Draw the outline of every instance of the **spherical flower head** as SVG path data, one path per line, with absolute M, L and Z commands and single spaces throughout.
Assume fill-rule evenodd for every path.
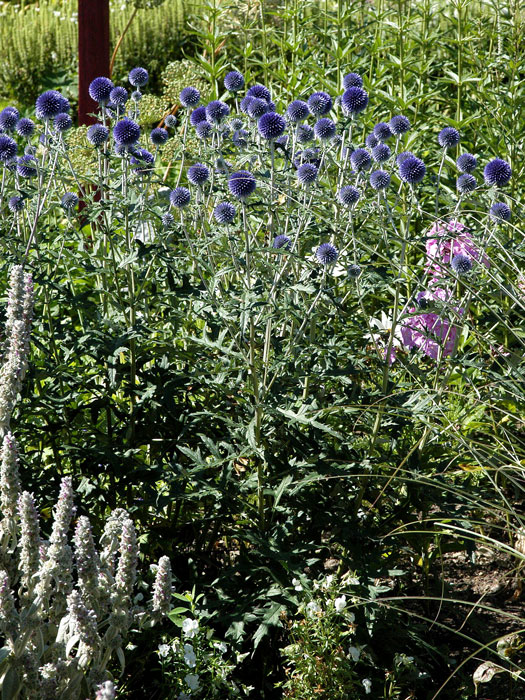
M 15 129 L 18 135 L 24 138 L 30 138 L 33 134 L 35 129 L 35 125 L 33 121 L 29 118 L 23 117 L 16 124 Z
M 369 153 L 364 149 L 359 148 L 352 152 L 350 159 L 351 163 L 353 167 L 356 171 L 361 171 L 369 168 L 371 164 L 371 157 Z
M 235 93 L 243 89 L 245 84 L 244 76 L 240 72 L 236 71 L 231 71 L 227 73 L 224 79 L 224 85 L 226 89 L 230 92 Z
M 252 119 L 257 120 L 263 115 L 268 112 L 268 103 L 264 100 L 260 98 L 251 97 L 247 107 L 247 113 Z
M 167 213 L 164 213 L 161 219 L 162 223 L 164 229 L 168 229 L 174 226 L 175 220 L 174 216 L 169 212 L 165 212 Z
M 268 140 L 275 140 L 283 134 L 286 128 L 286 122 L 284 118 L 275 112 L 268 112 L 261 116 L 257 123 L 258 133 L 264 138 Z
M 63 110 L 63 97 L 56 90 L 48 90 L 37 97 L 35 108 L 36 114 L 39 119 L 47 120 L 52 119 L 60 113 L 67 110 Z
M 61 205 L 66 211 L 70 212 L 78 205 L 79 199 L 76 193 L 71 192 L 67 192 L 62 196 L 61 201 Z
M 233 131 L 235 131 L 243 128 L 244 127 L 244 123 L 242 119 L 238 117 L 235 117 L 230 120 L 229 125 Z
M 213 215 L 218 224 L 225 225 L 231 224 L 234 220 L 236 216 L 236 209 L 234 205 L 229 202 L 221 202 L 214 208 Z
M 252 173 L 246 170 L 242 170 L 231 174 L 228 180 L 228 186 L 230 191 L 233 196 L 241 200 L 244 200 L 254 192 L 256 188 L 256 180 Z
M 296 131 L 296 139 L 299 144 L 304 144 L 309 142 L 313 140 L 314 136 L 314 129 L 310 125 L 306 124 L 299 124 Z
M 271 94 L 268 88 L 260 83 L 256 83 L 247 90 L 246 97 L 253 97 L 262 99 L 268 102 L 271 98 Z
M 212 133 L 213 127 L 209 122 L 205 121 L 201 121 L 195 126 L 196 134 L 200 140 L 204 140 L 210 137 Z
M 510 221 L 511 217 L 511 210 L 507 204 L 503 202 L 495 202 L 491 207 L 489 212 L 492 219 L 498 221 Z
M 19 196 L 12 196 L 8 201 L 8 207 L 11 212 L 17 213 L 23 210 L 25 205 L 23 197 Z
M 192 126 L 196 127 L 200 123 L 206 120 L 206 109 L 203 105 L 193 110 L 190 115 L 190 122 Z
M 164 123 L 167 128 L 173 128 L 176 126 L 177 122 L 177 118 L 172 114 L 168 114 L 164 119 Z M 204 110 L 204 119 L 205 117 L 205 108 Z M 191 122 L 191 114 L 190 116 L 190 124 Z M 197 111 L 199 110 L 194 110 Z
M 321 91 L 317 91 L 308 98 L 307 105 L 310 112 L 313 116 L 322 116 L 328 114 L 331 110 L 333 106 L 333 102 L 331 97 L 328 93 Z
M 188 179 L 190 183 L 196 186 L 202 186 L 209 178 L 210 172 L 207 166 L 201 163 L 197 163 L 189 167 L 187 174 Z
M 464 173 L 458 177 L 456 185 L 458 191 L 462 194 L 467 194 L 472 192 L 476 189 L 477 185 L 476 179 L 472 174 Z
M 243 129 L 239 129 L 234 132 L 232 139 L 235 146 L 239 148 L 245 148 L 248 144 L 249 136 L 249 132 Z
M 178 187 L 171 191 L 169 196 L 171 205 L 177 208 L 181 209 L 189 205 L 191 200 L 191 196 L 190 192 L 187 188 L 183 187 Z
M 295 100 L 287 107 L 286 114 L 289 121 L 293 123 L 298 123 L 302 121 L 308 117 L 309 111 L 307 103 L 301 100 Z
M 372 157 L 375 162 L 380 163 L 386 162 L 390 158 L 391 154 L 391 150 L 390 150 L 389 146 L 383 143 L 378 143 L 372 150 Z
M 361 88 L 356 86 L 346 89 L 341 98 L 341 106 L 344 116 L 354 116 L 360 113 L 367 107 L 369 100 L 367 92 Z
M 441 130 L 438 136 L 438 141 L 439 145 L 446 149 L 451 148 L 455 146 L 459 143 L 460 139 L 460 135 L 458 130 L 452 127 L 446 127 Z
M 140 90 L 136 90 L 131 93 L 131 100 L 136 103 L 138 103 L 142 100 L 143 96 Z
M 399 174 L 401 179 L 411 185 L 420 183 L 423 179 L 426 173 L 426 167 L 422 160 L 412 155 L 410 155 L 401 162 L 399 166 Z
M 158 127 L 153 129 L 150 133 L 150 140 L 153 144 L 157 146 L 161 146 L 165 144 L 168 139 L 169 135 L 167 131 L 160 127 Z
M 370 176 L 370 183 L 373 189 L 378 190 L 383 190 L 387 188 L 390 183 L 390 174 L 383 170 L 377 170 L 372 172 Z
M 410 130 L 411 126 L 409 119 L 403 115 L 395 115 L 390 119 L 389 124 L 390 131 L 395 135 L 398 136 L 402 135 L 406 133 Z
M 110 95 L 110 100 L 115 106 L 120 107 L 124 106 L 128 100 L 129 96 L 128 92 L 125 87 L 120 86 L 116 86 L 111 90 Z
M 376 137 L 380 142 L 384 142 L 391 138 L 393 134 L 388 123 L 384 122 L 380 122 L 374 126 L 373 132 Z
M 351 264 L 348 268 L 347 273 L 349 278 L 352 279 L 358 279 L 360 276 L 362 271 L 361 270 L 360 266 L 356 264 Z
M 128 118 L 124 118 L 116 123 L 113 130 L 113 135 L 116 143 L 128 147 L 135 145 L 138 141 L 140 136 L 140 126 L 132 120 Z
M 409 157 L 414 157 L 413 153 L 409 151 L 404 151 L 399 154 L 396 158 L 396 164 L 400 167 L 401 163 Z
M 363 79 L 359 74 L 354 72 L 350 72 L 344 76 L 343 81 L 343 86 L 344 90 L 354 87 L 362 88 L 363 84 Z
M 365 140 L 365 143 L 368 148 L 372 149 L 378 145 L 379 141 L 373 132 L 369 134 L 368 134 Z
M 153 170 L 152 166 L 154 162 L 154 158 L 153 154 L 146 149 L 142 148 L 138 148 L 133 152 L 133 156 L 131 158 L 131 163 L 137 167 L 133 168 L 136 173 L 140 175 L 147 174 Z
M 336 125 L 331 119 L 327 118 L 320 118 L 314 126 L 314 133 L 317 138 L 322 141 L 329 141 L 335 136 L 336 132 Z
M 281 234 L 275 237 L 272 243 L 272 248 L 277 249 L 283 249 L 290 250 L 292 242 L 290 238 L 287 235 Z
M 108 128 L 101 124 L 96 123 L 89 127 L 87 131 L 87 138 L 90 143 L 95 146 L 99 146 L 109 139 L 109 132 Z
M 55 130 L 59 132 L 63 132 L 67 131 L 72 128 L 73 124 L 71 117 L 66 113 L 61 113 L 56 116 L 54 120 L 54 124 Z
M 245 114 L 248 114 L 248 108 L 254 97 L 246 95 L 241 101 L 240 106 L 241 111 Z
M 37 173 L 36 164 L 35 158 L 31 155 L 24 155 L 17 159 L 16 169 L 19 175 L 24 178 L 31 178 L 36 177 Z
M 486 165 L 484 169 L 484 178 L 487 185 L 492 186 L 497 186 L 499 187 L 507 185 L 512 176 L 512 170 L 509 164 L 501 158 L 495 158 Z
M 464 153 L 459 156 L 456 162 L 457 167 L 460 172 L 465 173 L 472 173 L 475 169 L 477 165 L 477 160 L 475 156 L 469 153 Z
M 360 197 L 360 193 L 358 189 L 351 185 L 347 185 L 342 187 L 337 194 L 338 199 L 341 204 L 348 207 L 353 207 L 358 201 Z
M 182 106 L 189 109 L 194 108 L 199 104 L 201 96 L 200 92 L 196 87 L 189 86 L 182 89 L 179 95 L 179 99 Z
M 207 121 L 214 124 L 218 124 L 230 114 L 230 110 L 227 104 L 219 100 L 212 100 L 206 107 L 206 115 Z
M 451 266 L 454 271 L 459 276 L 467 274 L 472 268 L 472 263 L 471 259 L 467 256 L 462 254 L 456 254 L 451 261 Z
M 318 168 L 314 164 L 310 163 L 303 163 L 297 170 L 297 178 L 301 184 L 308 186 L 316 182 L 318 174 Z
M 330 243 L 322 243 L 317 249 L 315 255 L 319 263 L 325 266 L 334 264 L 338 257 L 338 251 L 336 247 Z
M 124 156 L 127 152 L 128 151 L 127 147 L 121 144 L 117 143 L 115 143 L 114 150 L 115 154 L 119 156 Z
M 0 129 L 6 131 L 10 131 L 14 128 L 17 123 L 19 119 L 19 112 L 13 107 L 10 106 L 3 109 L 0 113 Z
M 148 83 L 149 77 L 148 71 L 142 67 L 135 67 L 130 71 L 128 75 L 128 79 L 130 83 L 133 87 L 139 88 L 144 86 Z
M 110 95 L 114 85 L 110 79 L 106 77 L 97 77 L 89 84 L 89 94 L 92 99 L 100 104 L 106 104 L 110 99 Z
M 0 162 L 4 163 L 8 163 L 14 159 L 16 155 L 17 151 L 17 144 L 13 139 L 6 135 L 0 134 Z

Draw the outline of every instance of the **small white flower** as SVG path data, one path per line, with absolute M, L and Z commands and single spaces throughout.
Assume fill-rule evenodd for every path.
M 184 660 L 186 664 L 189 668 L 194 668 L 196 665 L 196 656 L 194 651 L 192 645 L 186 644 L 184 646 Z
M 217 642 L 219 643 L 215 643 L 215 646 L 220 652 L 222 654 L 226 653 L 227 649 L 227 645 L 223 642 Z
M 362 684 L 365 690 L 365 693 L 368 694 L 371 692 L 372 683 L 370 679 L 363 679 Z
M 190 690 L 195 691 L 199 688 L 199 676 L 196 674 L 187 674 L 184 679 Z
M 355 622 L 355 614 L 351 612 L 349 612 L 347 616 L 348 621 L 351 623 L 351 624 Z
M 361 650 L 355 646 L 351 646 L 349 649 L 349 654 L 354 662 L 357 662 L 359 659 L 361 654 Z
M 164 658 L 168 655 L 170 650 L 170 646 L 166 644 L 160 644 L 158 648 L 158 655 Z
M 334 606 L 337 612 L 339 613 L 343 611 L 345 609 L 346 605 L 346 597 L 347 596 L 343 595 L 334 600 Z
M 327 589 L 329 588 L 333 580 L 333 575 L 328 575 L 325 580 L 322 584 L 322 588 Z
M 303 587 L 300 582 L 297 578 L 293 578 L 292 581 L 292 585 L 294 585 L 294 589 L 299 592 L 303 591 Z
M 321 608 L 319 604 L 315 601 L 310 601 L 306 606 L 306 612 L 307 616 L 312 617 L 321 612 Z
M 191 639 L 196 636 L 199 626 L 198 621 L 190 618 L 185 618 L 183 622 L 182 628 L 183 630 L 184 636 Z
M 179 639 L 174 639 L 174 640 L 172 643 L 172 649 L 174 652 L 178 652 L 180 649 L 180 644 L 181 644 Z

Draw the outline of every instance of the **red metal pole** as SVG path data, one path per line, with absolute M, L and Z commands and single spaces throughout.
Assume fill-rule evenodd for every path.
M 97 105 L 89 96 L 88 88 L 92 80 L 100 76 L 109 77 L 109 0 L 78 0 L 79 64 L 79 96 L 78 119 L 79 125 L 93 123 L 97 120 L 87 115 L 96 110 Z

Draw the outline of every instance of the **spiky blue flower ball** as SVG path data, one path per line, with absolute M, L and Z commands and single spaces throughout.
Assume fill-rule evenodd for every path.
M 409 151 L 405 151 L 401 153 L 396 157 L 396 164 L 400 167 L 401 163 L 409 157 L 414 157 L 413 153 Z
M 340 203 L 345 206 L 350 207 L 354 206 L 359 200 L 360 196 L 360 191 L 355 187 L 351 185 L 344 186 L 338 191 L 337 196 Z
M 510 221 L 511 217 L 511 210 L 507 204 L 503 202 L 496 202 L 491 205 L 490 211 L 490 215 L 493 220 L 502 221 Z
M 101 124 L 96 123 L 89 127 L 87 131 L 87 138 L 90 143 L 95 146 L 99 146 L 109 139 L 109 132 L 108 128 Z
M 341 102 L 340 102 L 343 113 L 346 116 L 355 116 L 365 109 L 368 105 L 369 99 L 367 92 L 361 88 L 356 86 L 346 89 L 341 98 Z
M 395 115 L 390 119 L 389 123 L 389 127 L 392 133 L 397 136 L 402 135 L 410 130 L 411 126 L 409 119 L 403 115 Z
M 207 166 L 201 163 L 197 163 L 189 167 L 187 174 L 188 179 L 190 183 L 196 186 L 202 186 L 209 178 L 210 172 Z
M 295 100 L 287 107 L 286 114 L 289 121 L 293 123 L 298 123 L 302 121 L 308 117 L 309 111 L 307 103 L 301 100 Z
M 114 151 L 116 155 L 121 156 L 125 155 L 128 151 L 127 147 L 121 144 L 117 143 L 115 143 L 114 147 Z
M 239 129 L 234 132 L 232 137 L 232 141 L 236 147 L 241 148 L 246 148 L 248 144 L 249 138 L 249 132 L 244 129 Z
M 472 174 L 464 173 L 458 177 L 456 182 L 457 190 L 462 194 L 467 194 L 472 192 L 476 189 L 477 185 L 476 179 Z
M 204 140 L 210 137 L 213 131 L 213 127 L 209 122 L 205 121 L 201 121 L 195 126 L 196 133 L 199 139 Z
M 458 130 L 452 127 L 444 127 L 440 132 L 438 136 L 438 141 L 439 145 L 446 149 L 451 148 L 455 146 L 459 143 L 460 139 L 460 134 Z
M 333 102 L 331 96 L 327 93 L 323 91 L 317 91 L 308 98 L 307 105 L 311 114 L 315 116 L 322 116 L 328 114 L 331 110 L 333 106 Z
M 131 158 L 131 163 L 137 167 L 133 168 L 134 172 L 140 175 L 144 175 L 152 172 L 153 168 L 154 158 L 153 154 L 146 149 L 142 148 L 137 148 L 134 152 Z
M 18 121 L 20 116 L 18 110 L 13 107 L 9 106 L 0 111 L 0 129 L 6 131 L 10 131 L 14 128 Z
M 167 212 L 162 215 L 161 219 L 162 223 L 164 229 L 168 229 L 172 228 L 175 222 L 175 218 L 174 217 L 170 212 Z
M 128 75 L 128 79 L 130 83 L 133 87 L 139 88 L 144 86 L 148 83 L 149 77 L 148 71 L 142 67 L 135 67 L 130 71 Z
M 150 140 L 153 144 L 157 146 L 161 146 L 165 144 L 169 137 L 169 135 L 165 128 L 157 127 L 150 132 Z
M 140 90 L 136 90 L 131 93 L 131 100 L 136 103 L 138 103 L 142 100 L 143 96 Z
M 360 266 L 356 264 L 351 264 L 348 268 L 347 273 L 349 278 L 352 279 L 358 279 L 360 276 L 362 271 L 361 270 Z
M 274 112 L 268 112 L 261 116 L 257 123 L 258 133 L 264 138 L 268 140 L 274 140 L 283 134 L 286 128 L 286 121 L 281 115 Z
M 228 186 L 232 195 L 237 198 L 243 200 L 253 193 L 256 188 L 256 180 L 252 173 L 246 170 L 242 170 L 231 174 L 228 180 Z
M 110 101 L 110 95 L 114 85 L 110 79 L 106 77 L 97 77 L 89 84 L 89 94 L 92 99 L 100 104 L 105 104 Z
M 224 77 L 224 85 L 226 89 L 230 92 L 235 93 L 243 89 L 245 84 L 245 80 L 243 75 L 237 71 L 231 71 Z
M 61 205 L 65 210 L 69 212 L 73 210 L 79 203 L 79 199 L 76 193 L 72 192 L 66 192 L 61 199 Z
M 128 118 L 124 118 L 116 123 L 113 130 L 113 135 L 116 143 L 129 147 L 134 145 L 138 142 L 140 135 L 140 126 L 132 120 Z
M 23 197 L 19 196 L 12 196 L 8 201 L 8 207 L 10 211 L 14 213 L 18 213 L 24 209 L 25 203 Z
M 257 83 L 249 88 L 245 96 L 258 98 L 263 99 L 266 101 L 270 101 L 271 97 L 271 93 L 267 87 L 259 83 Z
M 292 242 L 288 236 L 284 234 L 280 234 L 275 237 L 272 243 L 272 248 L 277 249 L 283 249 L 290 250 Z
M 36 162 L 35 158 L 31 155 L 23 155 L 17 159 L 16 168 L 17 172 L 21 177 L 29 179 L 37 176 Z
M 26 138 L 30 138 L 33 134 L 35 129 L 35 124 L 30 118 L 22 117 L 16 124 L 15 130 L 19 136 Z
M 512 176 L 512 170 L 509 164 L 501 158 L 495 158 L 486 165 L 484 169 L 484 178 L 487 185 L 492 186 L 499 186 L 499 187 L 507 185 Z
M 314 133 L 317 138 L 322 141 L 326 141 L 330 140 L 335 136 L 336 132 L 336 125 L 331 119 L 327 118 L 320 118 L 314 126 Z
M 320 264 L 327 266 L 335 263 L 338 257 L 338 251 L 336 247 L 330 243 L 322 243 L 317 249 L 315 254 L 317 259 Z
M 61 113 L 56 116 L 54 120 L 54 124 L 55 130 L 59 132 L 63 132 L 67 131 L 72 128 L 73 124 L 71 117 L 66 113 Z
M 363 84 L 363 79 L 359 74 L 354 72 L 350 72 L 344 76 L 343 81 L 343 85 L 344 91 L 352 87 L 357 87 L 362 88 Z
M 177 118 L 172 114 L 168 114 L 164 119 L 164 123 L 167 128 L 174 128 L 177 124 Z M 191 117 L 193 115 L 193 111 L 191 116 L 190 117 L 190 124 L 191 122 Z M 205 109 L 204 111 L 204 118 L 205 116 Z
M 63 102 L 64 98 L 56 90 L 48 90 L 37 97 L 35 108 L 36 114 L 39 119 L 47 120 L 52 119 L 60 113 L 67 110 L 63 110 Z
M 257 120 L 263 115 L 268 112 L 268 103 L 261 98 L 250 97 L 250 100 L 247 107 L 247 113 L 252 119 Z
M 276 103 L 271 100 L 269 100 L 267 104 L 268 104 L 268 111 L 271 112 L 276 112 L 277 108 L 276 107 Z
M 7 163 L 11 161 L 15 158 L 17 151 L 17 144 L 13 139 L 6 135 L 0 134 L 0 162 Z
M 298 181 L 302 184 L 307 186 L 313 184 L 317 180 L 318 172 L 318 168 L 312 163 L 304 163 L 298 167 L 296 173 Z
M 306 124 L 298 124 L 296 132 L 296 139 L 299 144 L 304 144 L 309 142 L 313 140 L 314 136 L 314 130 L 310 125 Z
M 372 157 L 375 162 L 380 163 L 386 162 L 390 158 L 391 154 L 391 150 L 387 144 L 382 143 L 378 143 L 372 150 Z
M 189 86 L 182 89 L 179 95 L 179 100 L 182 106 L 186 108 L 195 108 L 199 104 L 201 96 L 200 91 L 196 88 L 192 86 Z
M 218 224 L 225 225 L 231 224 L 234 220 L 236 216 L 236 209 L 234 205 L 229 202 L 221 202 L 214 208 L 213 215 Z
M 128 100 L 129 96 L 128 92 L 125 87 L 120 86 L 116 86 L 111 90 L 110 95 L 110 100 L 114 105 L 119 106 L 124 106 Z
M 206 110 L 205 106 L 200 106 L 193 110 L 190 115 L 190 122 L 192 126 L 196 127 L 200 123 L 206 120 Z
M 242 119 L 238 117 L 235 117 L 230 120 L 229 124 L 232 130 L 235 131 L 243 128 L 244 127 L 244 123 Z
M 230 110 L 229 106 L 225 103 L 219 100 L 212 100 L 206 107 L 206 115 L 207 121 L 214 124 L 218 124 L 230 114 Z
M 250 104 L 255 98 L 252 96 L 246 96 L 241 100 L 240 104 L 240 108 L 241 110 L 244 114 L 248 114 L 248 108 Z
M 373 189 L 378 190 L 382 190 L 387 188 L 390 183 L 390 174 L 383 170 L 377 170 L 372 172 L 370 176 L 370 183 Z
M 371 164 L 371 157 L 369 153 L 365 149 L 359 148 L 352 152 L 350 159 L 353 168 L 357 171 L 361 171 L 369 168 Z
M 388 123 L 384 122 L 380 122 L 374 126 L 373 132 L 376 137 L 380 142 L 384 142 L 391 138 L 393 134 Z
M 464 153 L 459 156 L 456 162 L 457 167 L 460 172 L 465 173 L 472 173 L 475 169 L 477 165 L 477 160 L 475 156 L 469 153 Z
M 368 134 L 365 140 L 365 143 L 367 147 L 372 149 L 378 145 L 379 141 L 373 132 L 369 134 Z
M 467 256 L 463 254 L 459 253 L 454 256 L 451 261 L 451 266 L 458 276 L 467 274 L 472 268 L 472 263 L 471 259 Z
M 422 160 L 412 155 L 408 155 L 399 165 L 399 174 L 401 179 L 411 185 L 417 184 L 422 181 L 426 173 L 426 167 Z
M 171 205 L 175 207 L 180 209 L 188 206 L 191 200 L 191 195 L 189 190 L 185 187 L 178 187 L 171 191 L 169 196 Z

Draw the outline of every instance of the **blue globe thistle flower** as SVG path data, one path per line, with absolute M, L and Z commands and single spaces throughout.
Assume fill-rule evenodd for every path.
M 511 218 L 511 210 L 507 204 L 503 202 L 495 202 L 490 209 L 490 215 L 493 220 L 509 222 Z
M 79 201 L 77 194 L 72 192 L 67 192 L 62 196 L 61 201 L 61 205 L 67 212 L 71 211 L 78 205 Z
M 215 219 L 219 224 L 224 225 L 231 224 L 234 220 L 236 216 L 236 209 L 234 205 L 229 202 L 220 202 L 214 209 L 213 214 Z
M 89 94 L 92 99 L 100 104 L 104 104 L 109 102 L 111 92 L 114 87 L 113 81 L 106 77 L 97 77 L 89 84 Z
M 373 132 L 366 136 L 365 143 L 368 148 L 372 149 L 378 145 L 379 141 Z
M 268 111 L 271 112 L 276 112 L 276 103 L 271 100 L 269 100 L 267 104 L 268 104 Z
M 8 203 L 8 207 L 10 211 L 14 213 L 18 213 L 24 209 L 25 203 L 23 197 L 19 196 L 14 196 L 9 199 Z
M 231 167 L 232 169 L 232 164 L 224 159 L 221 155 L 215 161 L 214 165 L 216 173 L 220 175 L 225 175 L 229 174 Z
M 391 156 L 391 151 L 388 145 L 383 143 L 378 143 L 372 150 L 372 157 L 375 162 L 380 163 L 386 162 Z
M 200 92 L 196 87 L 189 86 L 182 89 L 179 95 L 179 100 L 182 106 L 186 108 L 194 108 L 199 104 L 201 96 Z
M 293 100 L 287 108 L 286 115 L 290 122 L 294 123 L 298 123 L 302 121 L 308 117 L 309 111 L 307 103 L 301 100 Z
M 116 123 L 113 130 L 113 135 L 116 143 L 128 147 L 135 145 L 138 141 L 140 136 L 140 126 L 132 120 L 126 117 Z
M 384 142 L 391 138 L 393 134 L 389 126 L 386 122 L 380 122 L 374 126 L 373 132 L 376 137 L 380 142 Z
M 439 145 L 446 149 L 451 148 L 455 146 L 459 143 L 460 139 L 460 135 L 458 130 L 452 127 L 444 127 L 440 132 L 438 136 L 438 141 Z
M 136 90 L 131 93 L 131 100 L 136 103 L 138 103 L 142 100 L 143 96 L 140 90 Z
M 484 169 L 484 178 L 487 185 L 492 186 L 506 186 L 512 177 L 512 170 L 509 164 L 501 158 L 495 158 L 486 165 Z
M 378 190 L 382 190 L 387 188 L 390 183 L 390 174 L 383 170 L 377 170 L 372 172 L 370 176 L 370 183 L 373 189 Z
M 362 111 L 367 107 L 369 99 L 367 92 L 359 87 L 355 86 L 347 89 L 341 97 L 341 106 L 344 116 L 352 116 L 356 115 Z
M 472 192 L 477 188 L 477 183 L 476 179 L 472 174 L 464 173 L 458 177 L 456 184 L 458 191 L 462 194 L 467 194 Z
M 246 198 L 254 192 L 256 188 L 256 180 L 252 173 L 246 170 L 242 170 L 231 174 L 228 180 L 228 186 L 231 193 L 234 197 L 242 200 Z
M 317 249 L 315 254 L 317 259 L 320 264 L 327 266 L 335 263 L 338 257 L 338 251 L 336 247 L 330 243 L 322 243 Z
M 286 128 L 286 121 L 282 116 L 274 112 L 268 112 L 261 116 L 257 123 L 257 127 L 260 135 L 267 140 L 274 140 L 283 134 Z
M 314 136 L 314 130 L 310 125 L 306 124 L 299 124 L 296 131 L 296 139 L 299 144 L 304 144 L 309 142 L 313 140 Z
M 61 113 L 56 116 L 54 120 L 54 124 L 55 130 L 59 132 L 63 132 L 67 131 L 72 128 L 73 124 L 71 117 L 66 113 Z
M 400 167 L 401 163 L 409 157 L 414 157 L 413 153 L 409 151 L 407 151 L 400 153 L 396 158 L 396 164 Z
M 314 126 L 314 133 L 317 138 L 322 141 L 326 141 L 330 140 L 335 136 L 336 132 L 336 125 L 331 119 L 327 118 L 320 118 Z
M 397 136 L 402 135 L 406 133 L 410 130 L 411 126 L 409 119 L 403 115 L 395 115 L 390 119 L 389 124 L 390 131 Z
M 252 119 L 257 120 L 263 115 L 268 112 L 268 104 L 264 99 L 251 97 L 247 109 L 247 113 Z
M 313 116 L 322 116 L 328 114 L 331 110 L 333 106 L 333 102 L 331 96 L 327 93 L 323 91 L 317 91 L 308 98 L 307 105 L 310 112 Z
M 371 157 L 369 153 L 365 149 L 359 148 L 352 152 L 350 159 L 353 168 L 357 171 L 365 170 L 369 168 L 371 164 Z
M 11 131 L 15 126 L 19 119 L 19 112 L 13 107 L 5 107 L 0 113 L 0 129 L 7 131 Z
M 153 129 L 150 133 L 150 140 L 153 144 L 157 146 L 161 146 L 165 144 L 169 137 L 168 132 L 164 128 L 158 127 Z
M 457 167 L 460 172 L 467 173 L 472 173 L 475 169 L 477 165 L 477 160 L 475 156 L 469 153 L 464 153 L 459 156 L 456 162 Z
M 234 93 L 239 91 L 243 89 L 245 84 L 245 80 L 243 75 L 237 71 L 231 71 L 224 77 L 224 85 L 227 90 Z
M 248 97 L 253 97 L 263 99 L 268 102 L 271 98 L 271 94 L 268 88 L 261 84 L 257 83 L 248 89 L 246 95 Z
M 196 134 L 200 139 L 204 140 L 210 137 L 212 133 L 213 129 L 212 125 L 206 121 L 202 121 L 197 124 L 195 128 Z
M 99 146 L 109 139 L 109 132 L 108 128 L 101 124 L 96 123 L 89 127 L 87 131 L 87 138 L 90 143 L 95 146 Z
M 47 120 L 52 119 L 60 113 L 68 110 L 63 110 L 63 97 L 56 90 L 48 90 L 37 97 L 35 108 L 37 117 L 40 119 Z
M 456 274 L 460 276 L 466 274 L 471 271 L 472 267 L 472 263 L 471 259 L 467 256 L 463 254 L 456 254 L 451 261 L 451 266 Z
M 312 184 L 317 180 L 318 172 L 318 168 L 312 163 L 304 163 L 298 167 L 296 172 L 297 178 L 301 184 L 308 186 Z
M 131 85 L 138 88 L 145 86 L 148 83 L 149 77 L 148 71 L 142 67 L 135 67 L 129 72 L 128 79 Z
M 351 87 L 355 87 L 362 88 L 363 84 L 363 79 L 359 74 L 354 72 L 350 72 L 344 76 L 343 81 L 343 87 L 345 91 Z
M 283 249 L 290 250 L 292 243 L 291 239 L 285 234 L 280 234 L 275 237 L 272 243 L 272 248 L 277 249 Z
M 232 139 L 235 146 L 239 148 L 243 148 L 247 147 L 249 139 L 249 132 L 243 129 L 239 129 L 234 132 Z
M 13 139 L 6 135 L 0 135 L 0 162 L 7 163 L 14 159 L 16 155 L 17 151 L 17 144 Z
M 137 167 L 132 168 L 137 174 L 142 175 L 152 172 L 153 168 L 154 158 L 153 154 L 146 149 L 142 148 L 138 148 L 133 153 L 131 159 L 131 163 Z
M 208 122 L 218 124 L 230 114 L 230 109 L 227 104 L 219 100 L 212 100 L 206 107 L 206 117 Z
M 129 98 L 128 92 L 125 87 L 120 86 L 116 86 L 111 90 L 110 95 L 110 101 L 115 105 L 120 107 L 125 105 Z
M 169 196 L 171 205 L 177 208 L 181 209 L 189 205 L 191 199 L 191 195 L 189 190 L 185 187 L 178 187 L 171 191 Z
M 206 120 L 206 109 L 203 105 L 193 110 L 190 115 L 190 122 L 192 126 L 196 127 L 200 123 Z
M 167 128 L 174 128 L 177 124 L 177 119 L 174 115 L 170 114 L 168 114 L 164 119 L 164 123 Z M 191 117 L 194 113 L 192 111 L 192 115 L 190 115 L 190 124 L 191 122 Z M 204 119 L 205 117 L 205 108 L 204 110 Z M 194 110 L 194 111 L 198 111 L 199 110 Z
M 275 144 L 278 145 L 285 147 L 287 144 L 289 140 L 289 135 L 285 134 L 275 139 Z
M 22 117 L 16 124 L 15 130 L 19 136 L 26 138 L 30 138 L 33 134 L 35 129 L 35 124 L 30 118 Z
M 349 278 L 354 280 L 359 278 L 362 272 L 360 266 L 356 264 L 351 264 L 348 268 L 347 273 Z
M 360 191 L 355 187 L 351 185 L 347 185 L 342 187 L 337 194 L 338 199 L 341 204 L 348 207 L 353 207 L 358 201 L 360 197 Z
M 246 96 L 241 100 L 240 107 L 241 111 L 245 114 L 248 114 L 248 108 L 253 99 L 255 99 L 254 97 L 250 96 Z
M 202 186 L 209 178 L 210 172 L 207 166 L 201 163 L 197 163 L 189 167 L 187 174 L 188 179 L 190 183 L 196 186 Z
M 417 184 L 422 181 L 426 173 L 426 167 L 422 160 L 412 155 L 410 155 L 401 162 L 399 166 L 399 174 L 401 179 L 411 185 Z
M 163 227 L 166 229 L 172 228 L 175 222 L 175 218 L 174 217 L 170 212 L 167 212 L 162 215 L 161 219 Z
M 231 119 L 229 124 L 232 130 L 235 131 L 243 128 L 244 124 L 243 120 L 238 117 L 235 117 Z
M 119 156 L 122 156 L 126 154 L 128 150 L 127 147 L 122 144 L 116 143 L 115 142 L 114 150 L 115 154 Z
M 36 164 L 35 158 L 31 155 L 24 155 L 19 157 L 16 164 L 16 169 L 19 175 L 24 178 L 31 178 L 36 177 L 37 173 Z

